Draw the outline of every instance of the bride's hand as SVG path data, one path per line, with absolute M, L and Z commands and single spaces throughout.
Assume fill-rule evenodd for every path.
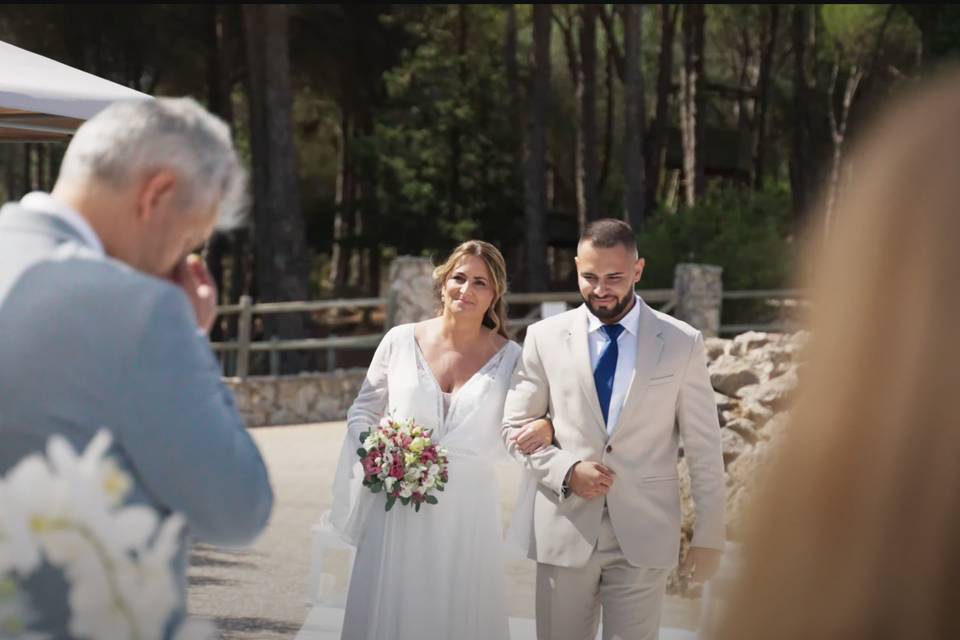
M 514 438 L 521 452 L 527 455 L 534 453 L 552 444 L 554 433 L 552 422 L 548 419 L 542 418 L 529 423 L 524 426 Z

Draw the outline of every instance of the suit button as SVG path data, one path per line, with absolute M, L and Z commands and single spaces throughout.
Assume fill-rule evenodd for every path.
M 608 445 L 606 448 L 606 452 L 608 453 L 612 452 L 613 449 L 611 445 Z

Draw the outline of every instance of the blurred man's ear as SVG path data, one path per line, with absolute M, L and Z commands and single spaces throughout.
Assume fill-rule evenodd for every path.
M 635 279 L 635 283 L 640 281 L 645 264 L 645 258 L 639 258 L 635 264 L 636 274 Z
M 137 218 L 141 221 L 152 220 L 158 212 L 169 206 L 169 201 L 173 196 L 178 176 L 171 170 L 163 169 L 149 176 L 143 183 L 137 196 Z

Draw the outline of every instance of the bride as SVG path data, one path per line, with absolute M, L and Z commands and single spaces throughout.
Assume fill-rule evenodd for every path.
M 509 638 L 504 573 L 504 547 L 500 516 L 500 495 L 494 469 L 496 462 L 507 459 L 499 436 L 506 392 L 521 349 L 505 335 L 506 268 L 502 255 L 493 245 L 478 240 L 462 243 L 434 273 L 442 304 L 440 316 L 423 322 L 395 327 L 384 336 L 371 362 L 364 384 L 348 413 L 347 430 L 335 479 L 330 524 L 357 549 L 344 616 L 342 640 L 493 640 Z M 418 512 L 398 504 L 386 513 L 383 493 L 373 494 L 361 484 L 363 474 L 356 454 L 361 433 L 376 425 L 383 415 L 415 419 L 418 424 L 433 429 L 434 439 L 449 452 L 449 480 L 436 505 L 426 505 Z M 517 442 L 527 454 L 551 442 L 553 435 L 551 423 L 543 420 L 527 425 Z M 530 488 L 522 488 L 514 521 L 523 527 L 533 516 Z

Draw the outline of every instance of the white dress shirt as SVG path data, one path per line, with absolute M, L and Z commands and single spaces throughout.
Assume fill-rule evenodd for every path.
M 629 388 L 636 362 L 638 344 L 637 337 L 639 326 L 639 299 L 636 299 L 631 310 L 617 323 L 625 328 L 618 337 L 618 356 L 609 408 L 607 427 L 608 437 L 613 434 Z M 591 312 L 588 315 L 588 340 L 592 371 L 596 370 L 599 360 L 609 342 L 608 334 L 602 330 L 603 322 Z
M 89 246 L 102 256 L 105 252 L 103 245 L 98 235 L 84 217 L 71 207 L 56 200 L 50 194 L 40 191 L 36 191 L 26 194 L 20 201 L 20 205 L 25 209 L 42 212 L 56 217 L 67 224 L 80 235 Z

